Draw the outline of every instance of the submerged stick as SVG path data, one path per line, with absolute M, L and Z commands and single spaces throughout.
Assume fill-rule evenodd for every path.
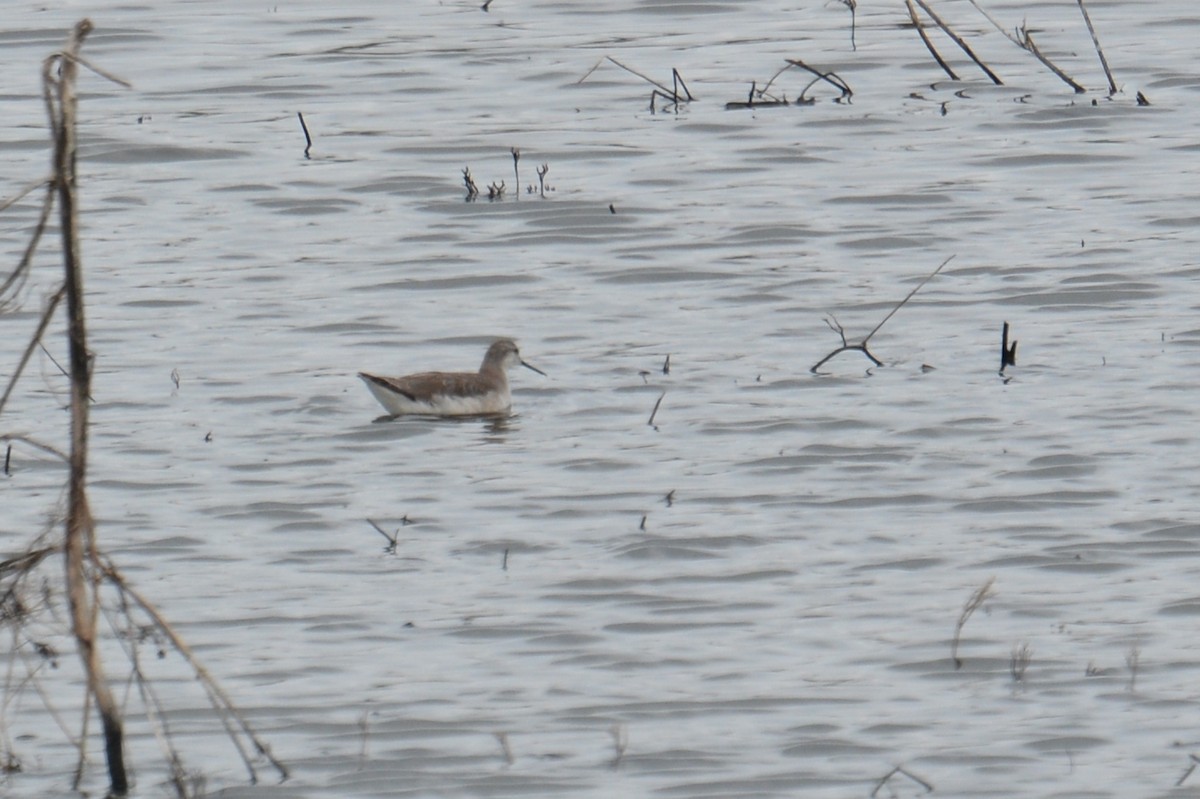
M 870 353 L 867 347 L 868 342 L 883 325 L 893 316 L 927 283 L 943 269 L 956 255 L 950 255 L 937 268 L 927 276 L 902 299 L 860 342 L 851 345 L 847 339 L 843 328 L 831 314 L 829 318 L 825 320 L 827 325 L 841 336 L 842 346 L 831 352 L 812 367 L 809 371 L 815 374 L 821 366 L 838 354 L 845 351 L 854 350 L 860 351 L 878 366 L 884 366 L 883 362 Z
M 1007 30 L 986 10 L 979 4 L 978 0 L 968 0 L 974 8 L 986 18 L 998 31 L 1015 44 L 1031 54 L 1054 74 L 1070 86 L 1077 93 L 1083 93 L 1087 90 L 1071 78 L 1060 68 L 1052 62 L 1037 48 L 1028 32 L 1027 27 L 1023 25 L 1019 30 L 1019 36 L 1012 34 Z
M 1119 91 L 1102 49 L 1095 29 L 1089 14 L 1084 4 L 1084 0 L 1077 0 L 1081 12 L 1089 32 L 1109 85 L 1109 96 L 1115 95 Z

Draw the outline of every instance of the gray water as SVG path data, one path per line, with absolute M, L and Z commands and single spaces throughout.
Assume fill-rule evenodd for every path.
M 1075 2 L 984 4 L 1007 27 L 1028 23 L 1041 49 L 1090 90 L 1078 96 L 961 1 L 935 5 L 1006 83 L 995 87 L 942 37 L 935 39 L 963 80 L 948 81 L 921 44 L 898 0 L 859 2 L 854 50 L 843 3 L 495 0 L 487 14 L 475 3 L 176 3 L 12 3 L 1 39 L 3 197 L 46 172 L 40 64 L 82 15 L 97 23 L 84 54 L 134 87 L 81 75 L 81 188 L 90 344 L 95 353 L 91 488 L 102 543 L 133 583 L 165 613 L 293 775 L 280 787 L 267 767 L 254 788 L 180 657 L 146 660 L 189 770 L 227 797 L 702 797 L 867 797 L 897 765 L 880 794 L 986 797 L 1190 796 L 1200 774 L 1174 789 L 1198 751 L 1200 526 L 1195 501 L 1198 172 L 1197 14 L 1191 2 L 1088 3 L 1121 92 L 1112 97 Z M 354 373 L 474 368 L 493 336 L 518 337 L 525 358 L 549 374 L 514 373 L 514 416 L 505 420 L 387 420 Z M 23 764 L 2 783 L 8 796 L 67 794 L 75 752 L 27 683 L 5 709 L 6 743 Z M 64 470 L 52 456 L 18 442 L 3 486 L 2 551 L 20 552 L 59 507 Z M 10 684 L 32 670 L 69 728 L 78 728 L 79 669 L 69 641 L 49 618 L 6 649 Z M 40 353 L 0 421 L 0 431 L 66 447 L 66 378 Z M 850 104 L 818 85 L 813 106 L 726 111 L 790 58 L 836 71 L 855 91 Z M 119 649 L 105 656 L 127 714 L 139 796 L 167 795 L 161 757 Z M 47 245 L 16 310 L 0 315 L 0 363 L 14 365 L 61 267 Z M 860 339 L 947 256 L 955 258 L 870 340 L 883 368 L 852 351 L 807 371 L 840 343 L 827 314 Z M 0 215 L 4 261 L 15 265 L 38 209 L 33 197 Z M 650 106 L 650 85 L 606 56 L 667 85 L 677 68 L 696 100 L 677 109 Z M 964 625 L 956 670 L 949 649 L 963 604 L 992 577 L 994 593 Z M 503 200 L 464 202 L 464 166 L 480 186 L 505 181 Z M 1017 366 L 997 375 L 1002 322 L 1020 342 Z M 810 78 L 792 69 L 772 87 L 794 100 Z M 29 653 L 35 639 L 61 651 L 56 670 Z M 102 791 L 104 768 L 93 741 L 88 785 Z M 399 535 L 394 554 L 367 520 Z M 1021 646 L 1032 652 L 1019 681 L 1012 663 Z M 544 163 L 549 191 L 528 193 Z M 297 111 L 314 136 L 307 160 Z M 55 331 L 47 347 L 62 362 L 63 336 Z

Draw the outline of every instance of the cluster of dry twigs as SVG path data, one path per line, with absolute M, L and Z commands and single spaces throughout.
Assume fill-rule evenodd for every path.
M 64 268 L 64 280 L 51 295 L 0 400 L 0 414 L 59 308 L 65 302 L 70 393 L 70 445 L 68 453 L 21 435 L 2 436 L 58 456 L 67 465 L 66 508 L 54 510 L 54 520 L 23 552 L 0 561 L 0 620 L 11 633 L 4 701 L 0 708 L 0 735 L 4 748 L 2 767 L 9 772 L 20 770 L 22 762 L 7 732 L 7 711 L 21 694 L 33 690 L 79 752 L 74 784 L 78 787 L 84 775 L 92 706 L 100 720 L 111 796 L 124 796 L 131 786 L 126 760 L 124 709 L 114 695 L 101 658 L 103 635 L 100 618 L 125 655 L 128 668 L 127 682 L 135 691 L 164 751 L 173 788 L 181 798 L 201 792 L 203 780 L 186 772 L 181 754 L 172 742 L 166 709 L 144 669 L 143 644 L 154 641 L 157 657 L 165 657 L 168 648 L 184 658 L 245 763 L 252 782 L 258 779 L 254 760 L 261 756 L 285 779 L 287 772 L 161 613 L 128 582 L 99 544 L 88 498 L 88 444 L 92 354 L 88 348 L 80 247 L 76 171 L 76 78 L 81 65 L 108 79 L 128 85 L 84 60 L 79 51 L 94 25 L 86 18 L 75 26 L 64 49 L 44 60 L 42 73 L 53 151 L 51 174 L 30 184 L 13 199 L 0 205 L 0 211 L 41 188 L 45 193 L 30 241 L 15 269 L 0 284 L 0 308 L 17 303 L 14 298 L 28 279 L 33 256 L 57 207 Z M 59 653 L 51 641 L 57 637 L 74 639 L 86 679 L 81 731 L 73 735 L 43 684 L 47 667 L 57 668 Z M 62 592 L 47 571 L 47 562 L 61 555 L 66 573 Z M 62 628 L 60 609 L 65 596 L 69 633 Z

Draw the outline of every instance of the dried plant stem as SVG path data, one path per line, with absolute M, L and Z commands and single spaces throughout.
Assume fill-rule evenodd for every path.
M 957 671 L 963 664 L 957 654 L 962 630 L 970 617 L 992 594 L 992 587 L 995 581 L 994 575 L 986 581 L 981 587 L 976 590 L 964 605 L 963 609 L 957 621 L 951 649 L 951 655 Z
M 94 563 L 97 556 L 95 529 L 86 494 L 89 414 L 90 368 L 87 346 L 76 192 L 76 79 L 79 48 L 94 26 L 87 18 L 76 24 L 63 51 L 47 58 L 43 65 L 43 87 L 54 144 L 54 187 L 57 197 L 65 276 L 64 285 L 68 319 L 68 344 L 71 385 L 71 438 L 66 526 L 64 544 L 66 583 L 72 630 L 87 678 L 87 691 L 101 718 L 111 793 L 120 796 L 129 792 L 123 749 L 123 722 L 104 673 L 96 634 L 97 584 L 88 573 L 88 563 Z
M 1110 96 L 1115 95 L 1119 90 L 1116 84 L 1112 73 L 1102 49 L 1095 29 L 1089 14 L 1083 0 L 1077 0 L 1081 12 L 1089 32 L 1109 85 L 1109 92 Z
M 912 0 L 905 0 L 910 17 L 917 31 L 919 36 L 934 59 L 947 75 L 953 80 L 961 80 L 958 76 L 942 57 L 933 44 L 925 30 L 923 25 L 918 15 Z
M 914 0 L 946 34 L 987 76 L 996 85 L 1003 85 L 1003 81 L 976 56 L 974 52 L 961 36 L 954 32 L 948 25 L 929 5 L 925 0 Z
M 1076 82 L 1061 69 L 1040 52 L 1034 43 L 1026 27 L 1022 26 L 1019 32 L 1019 36 L 1011 33 L 1007 30 L 986 10 L 979 4 L 978 0 L 969 0 L 972 6 L 981 14 L 1002 34 L 1012 42 L 1031 54 L 1054 74 L 1070 86 L 1077 93 L 1082 93 L 1087 90 Z

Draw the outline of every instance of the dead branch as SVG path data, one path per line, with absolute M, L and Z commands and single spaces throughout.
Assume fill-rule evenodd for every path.
M 869 351 L 867 347 L 868 342 L 891 317 L 895 315 L 919 290 L 943 269 L 956 255 L 950 255 L 939 266 L 919 283 L 859 342 L 852 344 L 847 340 L 844 329 L 832 314 L 825 320 L 827 325 L 841 336 L 842 345 L 827 355 L 810 368 L 810 372 L 816 374 L 821 366 L 841 352 L 856 350 L 861 352 L 879 367 L 885 365 Z

